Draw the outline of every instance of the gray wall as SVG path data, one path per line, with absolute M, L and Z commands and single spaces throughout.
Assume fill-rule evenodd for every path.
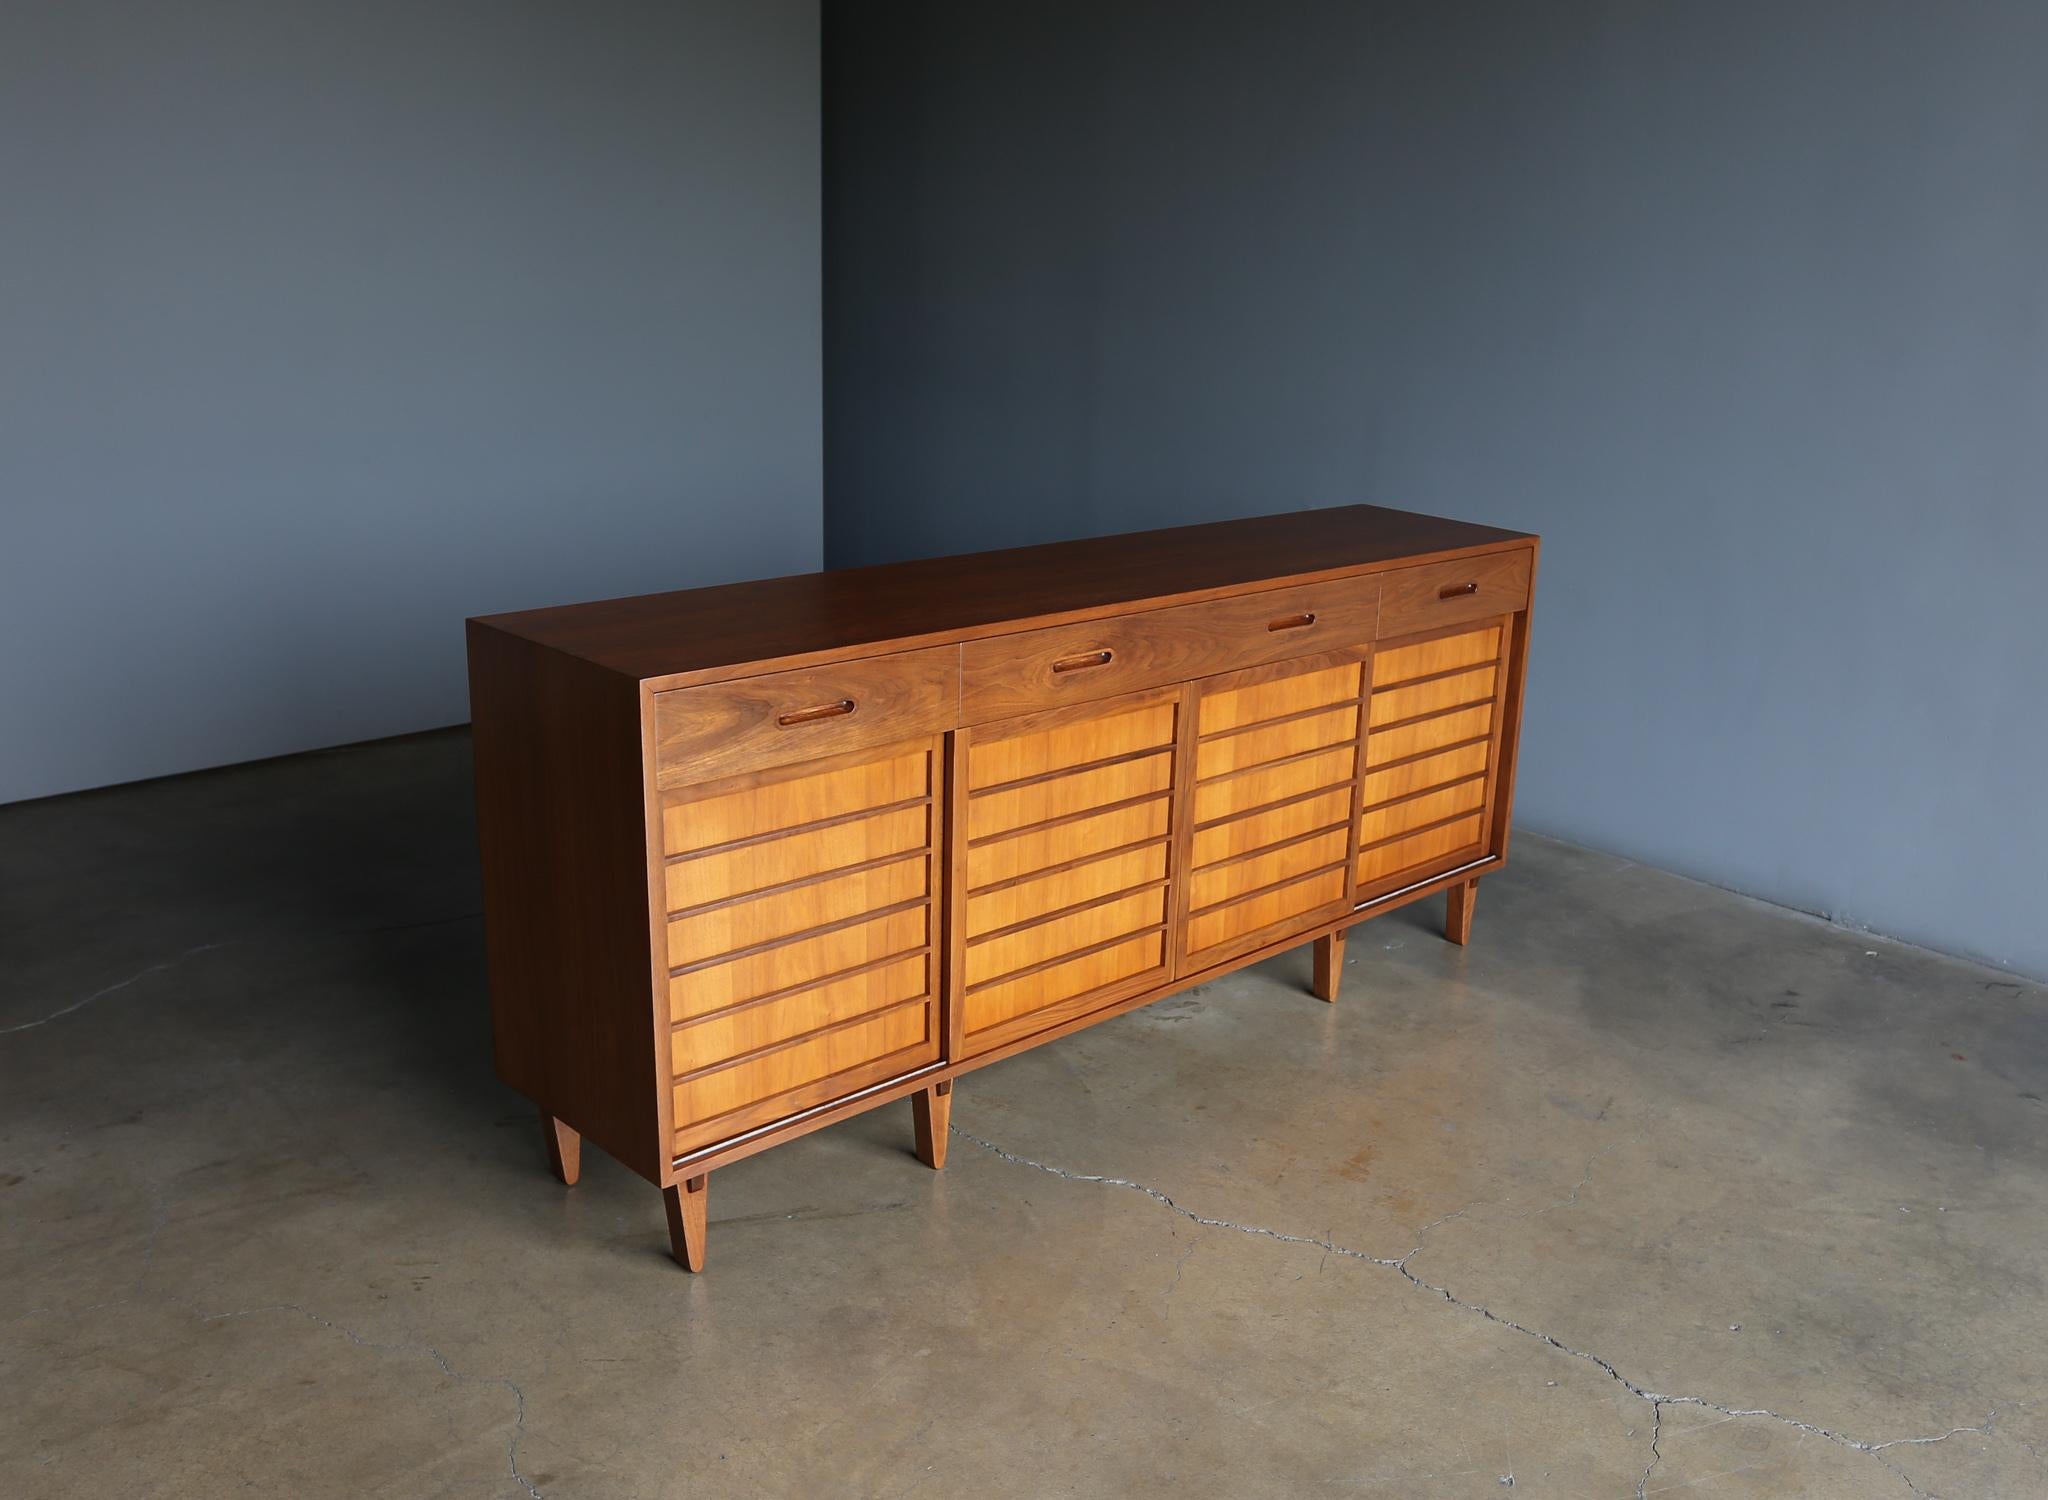
M 461 621 L 466 614 L 817 567 L 821 527 L 818 13 L 816 0 L 537 3 L 209 0 L 179 6 L 70 1 L 4 7 L 0 38 L 0 801 L 466 720 Z
M 828 13 L 826 43 L 828 557 L 836 564 L 1363 499 L 1539 530 L 1547 537 L 1518 813 L 1523 823 L 1799 907 L 2048 976 L 2048 803 L 2040 778 L 2048 735 L 2048 593 L 2048 9 L 2034 1 L 1704 3 L 870 3 Z

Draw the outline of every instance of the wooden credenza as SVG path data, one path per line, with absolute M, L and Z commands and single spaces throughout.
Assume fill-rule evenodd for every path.
M 1506 859 L 1537 544 L 1535 536 L 1373 507 L 1351 507 L 485 617 L 467 623 L 495 1052 L 500 1076 L 538 1105 L 554 1170 L 573 1184 L 585 1136 L 664 1190 L 675 1258 L 694 1271 L 704 1263 L 708 1174 L 768 1146 L 909 1095 L 921 1160 L 942 1166 L 953 1082 L 961 1073 L 1313 939 L 1316 993 L 1333 1001 L 1349 924 L 1445 889 L 1448 937 L 1467 940 L 1478 880 Z

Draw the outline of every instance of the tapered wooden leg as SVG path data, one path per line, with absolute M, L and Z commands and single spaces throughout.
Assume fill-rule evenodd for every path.
M 1349 929 L 1340 929 L 1315 940 L 1313 944 L 1313 993 L 1324 1001 L 1334 1003 L 1338 995 Z
M 952 1080 L 945 1080 L 912 1096 L 916 1155 L 922 1163 L 935 1170 L 943 1169 L 946 1159 L 952 1098 Z
M 708 1178 L 706 1174 L 663 1188 L 673 1258 L 690 1272 L 702 1271 L 706 1261 Z
M 569 1186 L 576 1185 L 580 1175 L 580 1134 L 543 1109 L 541 1113 L 542 1132 L 550 1168 L 560 1181 Z
M 1461 946 L 1469 943 L 1478 886 L 1478 880 L 1470 880 L 1447 888 L 1447 916 L 1445 934 L 1448 941 Z

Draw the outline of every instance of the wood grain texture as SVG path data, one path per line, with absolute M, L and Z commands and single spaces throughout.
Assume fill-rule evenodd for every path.
M 673 1073 L 680 1075 L 841 1024 L 930 994 L 930 954 L 917 952 L 813 986 L 680 1021 L 671 1030 L 670 1063 Z
M 540 1116 L 545 1150 L 551 1171 L 566 1186 L 574 1186 L 580 1178 L 581 1139 L 577 1132 L 543 1109 Z
M 1366 680 L 1362 657 L 1331 665 L 1319 658 L 1220 676 L 1195 684 L 1197 743 L 1186 908 L 1178 927 L 1180 966 L 1202 962 L 1206 948 L 1256 943 L 1289 925 L 1308 926 L 1346 901 L 1354 842 L 1361 706 Z
M 1495 721 L 1492 705 L 1487 703 L 1372 731 L 1368 747 L 1368 766 L 1373 768 L 1451 747 L 1490 739 Z
M 915 1153 L 921 1162 L 934 1170 L 942 1170 L 946 1163 L 953 1087 L 950 1080 L 943 1080 L 912 1095 Z
M 1347 903 L 1349 886 L 1347 869 L 1341 862 L 1312 875 L 1221 906 L 1190 912 L 1184 944 L 1190 956 L 1229 941 L 1244 939 L 1282 924 L 1314 925 L 1314 921 Z
M 1482 810 L 1487 794 L 1487 780 L 1482 774 L 1366 809 L 1361 816 L 1358 839 L 1362 846 L 1372 846 L 1399 835 L 1446 819 L 1455 814 Z
M 958 704 L 959 650 L 955 647 L 938 647 L 659 693 L 654 696 L 658 782 L 664 788 L 711 780 L 744 770 L 801 762 L 948 730 L 955 724 Z
M 667 861 L 663 873 L 666 910 L 670 915 L 806 880 L 828 878 L 836 872 L 864 867 L 928 847 L 932 815 L 928 801 L 914 803 L 768 840 Z
M 1496 661 L 1501 653 L 1501 636 L 1499 626 L 1489 625 L 1484 628 L 1446 633 L 1441 632 L 1402 643 L 1384 642 L 1376 647 L 1373 669 L 1374 690 L 1386 689 L 1427 677 Z
M 969 1056 L 1035 1030 L 1053 1026 L 1103 1001 L 1110 992 L 1133 981 L 1153 982 L 1164 975 L 1167 959 L 1164 928 L 1144 933 L 978 990 L 963 997 L 966 1041 L 960 1056 Z
M 944 741 L 933 739 L 840 754 L 819 762 L 734 776 L 668 797 L 663 825 L 687 850 L 667 861 L 665 888 L 723 892 L 712 900 L 671 911 L 666 927 L 672 1132 L 684 1149 L 767 1112 L 793 1113 L 821 1090 L 851 1092 L 884 1067 L 907 1069 L 935 1062 L 940 1054 L 934 945 L 939 941 L 939 857 L 931 814 Z M 830 811 L 848 798 L 852 815 Z
M 1326 1002 L 1334 1003 L 1338 997 L 1345 957 L 1349 928 L 1341 928 L 1313 940 L 1312 993 Z
M 649 993 L 648 899 L 639 694 L 635 685 L 482 624 L 471 623 L 468 642 L 472 731 L 495 1061 L 505 1083 L 651 1182 L 661 1183 L 668 1168 L 654 1084 L 661 1070 Z
M 1322 579 L 1432 556 L 1529 547 L 1527 534 L 1372 506 L 1349 506 L 935 559 L 488 616 L 486 624 L 632 679 L 708 678 L 751 673 L 764 663 L 798 665 L 839 655 L 965 639 L 1062 617 L 1112 613 L 1131 606 L 1237 592 L 1298 578 Z
M 1356 774 L 1356 746 L 1349 743 L 1195 783 L 1193 814 L 1198 827 L 1330 788 L 1347 788 Z
M 928 798 L 930 789 L 929 743 L 920 741 L 901 745 L 890 754 L 854 754 L 665 794 L 662 800 L 663 846 L 671 860 L 685 855 L 803 827 L 845 821 L 874 810 L 896 808 Z M 778 788 L 772 797 L 755 795 L 761 788 Z
M 960 1018 L 955 1046 L 961 1056 L 1030 1024 L 1041 1010 L 1065 1015 L 1093 991 L 1166 966 L 1165 933 L 1173 900 L 1172 829 L 1180 727 L 1180 695 L 1150 691 L 1098 703 L 1070 705 L 998 724 L 966 727 L 955 736 L 954 765 L 971 785 L 963 802 L 967 845 L 954 851 L 965 867 L 964 935 L 955 940 L 958 981 L 947 993 Z
M 1468 937 L 1477 884 L 1505 851 L 1526 669 L 1535 541 L 1507 532 L 1359 559 L 1405 529 L 1446 539 L 1456 524 L 1340 511 L 1160 534 L 1160 551 L 1131 538 L 822 580 L 790 580 L 471 623 L 487 906 L 501 1071 L 542 1108 L 551 1165 L 573 1178 L 584 1132 L 665 1188 L 678 1259 L 701 1265 L 707 1171 L 861 1109 L 912 1096 L 919 1157 L 942 1164 L 954 1076 L 1301 941 L 1316 939 L 1316 992 L 1334 998 L 1351 922 L 1447 889 L 1446 936 Z M 861 598 L 874 612 L 840 633 L 762 607 L 714 619 L 702 594 L 803 607 Z M 1297 567 L 1204 584 L 1201 567 L 1233 572 L 1262 547 L 1287 552 Z M 1066 578 L 1004 579 L 1004 559 L 1074 565 Z M 873 574 L 928 580 L 926 593 L 876 599 Z M 1175 555 L 1192 568 L 1171 579 L 1159 564 Z M 688 620 L 698 640 L 663 634 Z
M 1491 808 L 1499 785 L 1500 741 L 1512 628 L 1507 616 L 1441 626 L 1421 635 L 1381 644 L 1373 657 L 1365 779 L 1358 822 L 1357 896 L 1365 900 L 1485 855 L 1491 847 Z
M 970 942 L 997 931 L 1079 905 L 1084 906 L 1125 890 L 1167 881 L 1170 850 L 1164 838 L 1073 864 L 1062 864 L 1051 871 L 968 896 L 964 921 Z
M 1459 946 L 1469 945 L 1478 888 L 1478 880 L 1470 880 L 1448 887 L 1447 894 L 1446 939 Z
M 1232 816 L 1193 832 L 1190 867 L 1208 866 L 1333 826 L 1342 826 L 1350 812 L 1352 798 L 1350 786 L 1342 784 L 1265 809 Z
M 1157 696 L 1139 700 L 1129 709 L 1106 715 L 1041 721 L 1037 732 L 1013 733 L 1001 738 L 975 740 L 967 758 L 969 787 L 980 792 L 1006 782 L 1022 781 L 1090 763 L 1141 753 L 1149 749 L 1171 746 L 1174 742 L 1175 704 Z
M 1522 610 L 1528 601 L 1533 569 L 1533 553 L 1525 547 L 1457 561 L 1393 570 L 1384 575 L 1380 634 L 1397 636 Z
M 664 1187 L 664 1202 L 673 1258 L 685 1269 L 693 1273 L 703 1271 L 707 1258 L 708 1207 L 708 1174 L 701 1174 Z
M 1481 738 L 1456 748 L 1424 753 L 1418 758 L 1398 762 L 1383 769 L 1370 769 L 1364 781 L 1363 796 L 1368 809 L 1486 772 L 1489 762 L 1489 739 Z
M 1490 703 L 1496 695 L 1498 671 L 1496 664 L 1490 663 L 1477 668 L 1449 673 L 1402 686 L 1375 690 L 1371 700 L 1370 722 L 1375 728 L 1419 718 L 1482 702 Z
M 1481 851 L 1484 816 L 1476 811 L 1450 822 L 1410 833 L 1384 844 L 1360 849 L 1358 868 L 1360 886 L 1369 887 L 1389 878 L 1412 878 L 1414 872 L 1439 861 L 1458 859 Z
M 1372 640 L 1377 612 L 1377 581 L 1367 578 L 1280 589 L 1209 602 L 1129 614 L 1083 624 L 1005 635 L 965 643 L 961 660 L 961 721 L 968 724 L 1007 718 L 1045 708 L 1100 699 Z

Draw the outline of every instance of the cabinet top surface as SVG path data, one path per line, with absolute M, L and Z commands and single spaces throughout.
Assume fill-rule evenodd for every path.
M 853 569 L 837 570 L 479 617 L 478 623 L 541 644 L 637 680 L 711 672 L 748 664 L 990 633 L 991 628 L 1238 588 L 1305 575 L 1329 575 L 1422 558 L 1535 541 L 1526 533 L 1361 504 Z

